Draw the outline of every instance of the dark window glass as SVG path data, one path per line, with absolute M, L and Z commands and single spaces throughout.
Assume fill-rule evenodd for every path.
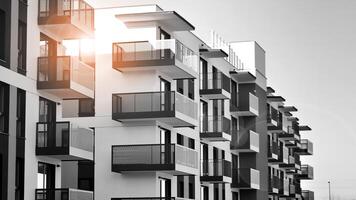
M 195 140 L 191 138 L 189 138 L 188 141 L 188 147 L 192 149 L 195 149 Z
M 95 107 L 94 103 L 95 103 L 94 99 L 79 99 L 79 117 L 81 117 L 94 116 L 95 114 L 94 105 Z
M 26 75 L 26 52 L 27 44 L 26 46 L 27 40 L 27 24 L 19 20 L 18 31 L 18 71 L 21 75 L 22 74 Z
M 17 116 L 16 129 L 17 137 L 25 137 L 25 122 L 26 104 L 26 93 L 24 90 L 18 89 L 17 90 Z
M 178 79 L 180 80 L 177 80 L 176 84 L 177 82 L 177 92 L 180 92 L 178 93 L 184 94 L 184 80 L 182 79 Z
M 39 121 L 42 122 L 55 122 L 56 120 L 56 103 L 54 102 L 41 97 L 40 96 L 39 105 Z
M 195 199 L 195 186 L 194 188 L 195 184 L 195 177 L 193 176 L 189 176 L 189 199 Z
M 0 132 L 4 133 L 8 133 L 8 118 L 9 100 L 9 90 L 8 85 L 4 84 L 0 82 Z
M 182 145 L 184 145 L 184 136 L 180 134 L 177 134 L 177 144 Z
M 194 79 L 188 79 L 188 97 L 194 100 Z
M 183 198 L 184 198 L 184 176 L 177 176 L 177 196 Z
M 15 190 L 15 200 L 23 200 L 24 198 L 24 159 L 22 158 L 16 158 L 16 165 Z
M 0 31 L 1 29 L 0 34 L 0 58 L 1 60 L 5 60 L 5 41 L 6 39 L 5 40 L 6 29 L 5 31 L 6 27 L 6 16 L 4 11 L 0 9 Z

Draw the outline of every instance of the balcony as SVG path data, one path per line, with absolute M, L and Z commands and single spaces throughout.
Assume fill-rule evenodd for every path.
M 230 122 L 231 121 L 223 116 L 203 116 L 201 117 L 200 126 L 200 137 L 207 140 L 212 142 L 217 141 L 231 141 Z
M 258 97 L 251 93 L 250 92 L 248 96 L 243 95 L 242 97 L 240 94 L 239 103 L 237 114 L 239 116 L 258 116 L 259 114 L 259 102 Z
M 288 179 L 282 179 L 280 182 L 281 186 L 279 192 L 280 195 L 283 196 L 289 196 L 290 192 L 290 183 Z
M 288 162 L 286 163 L 279 164 L 279 167 L 288 171 L 285 172 L 290 173 L 296 173 L 300 168 L 300 163 L 295 160 L 294 156 L 289 155 L 288 158 Z
M 62 160 L 93 160 L 93 156 L 94 136 L 92 130 L 78 127 L 74 125 L 69 122 L 53 122 L 48 123 L 44 122 L 38 122 L 36 132 L 36 156 L 42 156 L 49 157 Z
M 38 60 L 37 85 L 37 89 L 44 91 L 63 99 L 78 98 L 94 98 L 94 68 L 91 67 L 78 59 L 78 57 L 70 56 L 55 56 L 51 57 L 39 57 Z
M 285 146 L 290 149 L 294 149 L 301 148 L 301 144 L 299 140 L 294 140 L 296 141 L 287 141 L 285 142 Z
M 232 181 L 231 188 L 234 192 L 234 189 L 256 189 L 256 190 L 260 189 L 260 172 L 257 170 L 250 168 L 240 168 L 238 169 L 233 169 L 232 172 Z
M 283 132 L 283 133 L 278 135 L 278 138 L 282 141 L 293 141 L 300 140 L 300 136 L 298 131 L 294 131 L 296 130 L 290 126 L 287 128 L 287 132 Z
M 122 198 L 111 198 L 111 200 L 183 200 L 186 198 L 172 197 L 126 197 Z
M 267 114 L 267 126 L 268 132 L 273 133 L 278 133 L 278 134 L 283 132 L 282 127 L 282 117 L 278 111 L 270 106 L 268 106 L 270 110 Z
M 231 183 L 232 179 L 231 178 L 232 172 L 231 163 L 230 161 L 222 160 L 202 160 L 201 163 L 201 173 L 200 178 L 201 182 L 216 183 Z
M 155 92 L 133 93 L 112 94 L 112 119 L 123 123 L 132 124 L 154 121 L 159 121 L 175 127 L 193 127 L 198 126 L 197 113 L 197 103 L 191 99 L 177 92 L 171 91 L 166 92 Z
M 200 74 L 200 82 L 201 80 L 200 87 L 200 96 L 204 98 L 209 100 L 216 99 L 229 99 L 231 98 L 230 89 L 230 84 L 231 82 L 229 77 L 221 72 L 216 72 L 218 73 L 204 73 Z
M 238 132 L 235 134 L 233 134 L 231 143 L 230 148 L 232 153 L 258 153 L 259 151 L 259 134 L 258 134 L 251 130 L 243 132 L 235 130 L 232 131 L 234 132 Z M 237 136 L 237 138 L 233 138 L 236 136 Z
M 174 144 L 167 145 L 157 144 L 145 144 L 143 145 L 118 145 L 112 146 L 112 171 L 120 173 L 133 173 L 149 171 L 163 171 L 170 174 L 175 175 L 198 175 L 198 151 L 180 145 Z
M 89 200 L 93 200 L 93 193 L 92 191 L 78 190 L 79 189 L 64 188 L 56 189 L 58 188 L 54 189 L 36 189 L 35 194 L 35 200 L 84 200 L 82 199 Z
M 301 148 L 297 149 L 296 148 L 296 152 L 300 155 L 313 155 L 313 143 L 306 139 L 302 139 L 301 142 Z
M 272 194 L 278 194 L 281 187 L 280 182 L 281 182 L 280 178 L 276 176 L 271 176 L 273 177 L 269 177 L 269 193 Z
M 313 167 L 312 167 L 308 165 L 302 165 L 301 168 L 301 174 L 298 175 L 299 180 L 300 179 L 307 180 L 312 180 L 314 175 L 313 171 L 314 173 Z
M 268 162 L 272 164 L 276 164 L 279 163 L 279 147 L 277 142 L 272 141 L 269 145 L 268 148 Z
M 302 194 L 303 200 L 314 200 L 314 192 L 309 190 L 302 190 Z
M 38 24 L 42 30 L 58 37 L 62 39 L 79 39 L 85 37 L 94 37 L 94 8 L 82 0 L 39 0 L 38 19 Z
M 157 70 L 168 75 L 174 79 L 181 79 L 198 78 L 198 72 L 199 58 L 194 52 L 175 39 L 171 39 L 169 40 L 143 41 L 113 43 L 113 68 L 121 72 L 149 70 Z

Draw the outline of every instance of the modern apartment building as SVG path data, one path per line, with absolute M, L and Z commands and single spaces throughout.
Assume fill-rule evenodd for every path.
M 313 154 L 313 145 L 310 141 L 301 139 L 300 131 L 311 130 L 307 125 L 299 125 L 299 119 L 291 115 L 297 108 L 284 105 L 285 98 L 276 95 L 266 80 L 265 51 L 255 42 L 244 42 L 224 43 L 216 34 L 212 34 L 212 43 L 207 43 L 193 33 L 195 27 L 175 11 L 165 11 L 156 5 L 151 5 L 96 9 L 84 0 L 0 0 L 0 156 L 1 200 L 82 200 L 187 199 L 218 200 L 313 199 L 313 192 L 301 189 L 300 182 L 306 179 L 313 179 L 313 167 L 301 164 L 300 156 Z

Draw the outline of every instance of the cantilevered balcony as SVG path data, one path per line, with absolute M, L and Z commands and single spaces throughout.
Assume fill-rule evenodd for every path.
M 303 200 L 314 200 L 314 192 L 309 190 L 302 190 L 302 194 Z
M 194 52 L 175 39 L 168 40 L 144 41 L 114 43 L 112 55 L 113 57 L 113 68 L 121 72 L 149 70 L 157 70 L 168 75 L 174 79 L 179 79 L 198 78 L 198 66 L 199 62 L 198 57 Z
M 257 170 L 250 168 L 241 168 L 237 169 L 233 169 L 232 172 L 232 182 L 231 187 L 233 192 L 236 189 L 260 189 L 260 172 Z
M 278 164 L 279 162 L 279 147 L 277 142 L 273 141 L 269 144 L 268 149 L 268 162 L 272 164 Z
M 230 161 L 222 160 L 202 160 L 201 163 L 201 173 L 200 178 L 201 182 L 214 183 L 231 183 L 232 172 L 231 163 Z
M 288 157 L 288 161 L 287 163 L 283 163 L 279 164 L 279 166 L 282 170 L 283 169 L 287 170 L 287 173 L 293 173 L 291 174 L 298 173 L 296 172 L 300 169 L 300 165 L 299 161 L 296 161 L 294 156 L 289 155 Z
M 270 110 L 268 111 L 267 109 L 267 118 L 268 132 L 275 133 L 281 133 L 283 132 L 282 127 L 282 118 L 281 114 L 277 110 L 270 106 L 268 106 L 266 107 Z
M 314 171 L 312 166 L 306 165 L 302 165 L 301 168 L 301 174 L 298 175 L 298 178 L 301 179 L 308 180 L 312 180 L 314 176 Z
M 38 23 L 41 29 L 46 32 L 56 36 L 62 39 L 77 39 L 85 37 L 94 37 L 94 8 L 92 7 L 83 0 L 39 0 L 38 19 Z
M 278 135 L 278 138 L 283 141 L 291 141 L 300 140 L 300 136 L 298 131 L 296 131 L 293 127 L 289 126 L 288 128 L 287 126 L 287 132 L 284 132 Z
M 268 187 L 270 195 L 271 194 L 278 194 L 281 187 L 281 180 L 280 178 L 276 176 L 271 176 L 273 177 L 269 177 L 269 187 Z
M 54 189 L 36 189 L 35 194 L 35 200 L 85 200 L 93 200 L 93 192 L 91 191 L 81 190 L 69 188 L 58 188 Z
M 171 91 L 166 92 L 155 92 L 133 93 L 112 94 L 112 119 L 120 122 L 133 124 L 137 123 L 141 124 L 144 122 L 155 121 L 159 121 L 175 127 L 193 127 L 198 126 L 197 113 L 197 103 L 191 99 L 177 92 Z
M 259 102 L 258 97 L 251 93 L 248 94 L 250 95 L 241 95 L 239 96 L 238 107 L 237 115 L 240 116 L 258 116 L 259 112 Z
M 165 145 L 163 144 L 144 144 L 142 145 L 118 145 L 112 146 L 112 171 L 120 173 L 133 173 L 149 171 L 163 171 L 175 175 L 198 175 L 198 151 L 180 145 L 174 144 Z
M 200 74 L 200 82 L 201 80 L 200 87 L 200 96 L 209 100 L 216 99 L 230 99 L 231 96 L 230 91 L 230 84 L 231 82 L 229 77 L 221 72 L 218 72 L 214 73 L 204 73 Z
M 94 68 L 80 61 L 78 57 L 70 56 L 54 56 L 50 57 L 38 57 L 37 89 L 44 91 L 63 99 L 78 98 L 94 98 Z
M 299 155 L 313 155 L 313 143 L 307 139 L 302 139 L 301 142 L 301 147 L 295 150 Z
M 226 118 L 223 116 L 203 116 L 201 117 L 200 126 L 200 137 L 209 141 L 231 141 L 231 139 L 230 120 Z
M 92 130 L 78 127 L 74 125 L 69 122 L 38 122 L 36 132 L 36 156 L 42 156 L 49 157 L 62 160 L 93 160 L 93 154 L 94 138 Z
M 231 152 L 235 153 L 239 153 L 243 152 L 248 153 L 258 153 L 259 151 L 259 134 L 258 134 L 251 130 L 242 132 L 242 131 L 233 130 L 232 137 L 231 145 L 230 146 Z M 237 138 L 234 137 L 238 136 L 237 137 Z
M 290 149 L 296 149 L 301 148 L 301 144 L 299 140 L 296 140 L 292 141 L 285 141 L 285 146 Z

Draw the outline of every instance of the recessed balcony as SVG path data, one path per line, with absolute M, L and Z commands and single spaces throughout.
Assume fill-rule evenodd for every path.
M 94 68 L 80 61 L 78 57 L 70 56 L 53 56 L 51 57 L 39 57 L 38 60 L 37 87 L 38 90 L 44 91 L 63 99 L 78 98 L 94 98 Z
M 223 116 L 203 116 L 201 117 L 200 126 L 200 137 L 209 141 L 231 141 L 231 139 L 230 120 L 226 118 Z
M 274 164 L 278 164 L 279 162 L 279 147 L 277 142 L 272 141 L 269 145 L 268 148 L 268 162 Z
M 200 74 L 200 79 L 201 83 L 200 84 L 200 96 L 204 98 L 209 100 L 216 99 L 230 99 L 231 96 L 230 91 L 230 85 L 231 81 L 229 77 L 221 72 L 217 72 L 215 73 L 204 73 Z
M 69 188 L 57 188 L 53 189 L 36 189 L 35 194 L 35 200 L 84 200 L 82 199 L 89 200 L 93 200 L 93 192 L 91 191 L 82 190 Z
M 302 139 L 301 142 L 301 147 L 297 149 L 296 148 L 296 153 L 298 153 L 300 155 L 313 155 L 313 143 L 310 141 L 306 139 Z
M 69 122 L 38 122 L 36 132 L 36 156 L 42 156 L 49 157 L 62 160 L 93 160 L 93 156 L 94 136 L 92 130 L 84 128 L 81 128 Z
M 112 94 L 112 119 L 121 122 L 129 124 L 141 124 L 145 122 L 158 121 L 176 127 L 193 127 L 198 126 L 197 113 L 197 103 L 191 99 L 177 92 L 171 91 L 165 92 L 154 92 L 130 93 Z
M 259 152 L 259 134 L 258 134 L 251 130 L 242 132 L 243 131 L 232 130 L 236 133 L 232 133 L 232 139 L 230 147 L 232 153 L 257 153 Z M 233 138 L 236 137 L 237 135 L 237 138 Z
M 185 147 L 180 145 L 174 144 L 144 144 L 142 145 L 118 145 L 112 146 L 112 171 L 120 173 L 132 173 L 152 171 L 160 171 L 168 173 L 174 175 L 198 175 L 198 153 L 196 150 Z
M 314 171 L 312 166 L 306 165 L 302 165 L 301 168 L 301 174 L 298 175 L 299 180 L 300 179 L 307 180 L 312 180 L 314 176 L 314 172 L 313 174 Z
M 300 168 L 300 163 L 297 161 L 296 161 L 294 156 L 289 155 L 288 157 L 288 161 L 287 163 L 283 163 L 279 164 L 279 167 L 283 169 L 287 170 L 287 173 L 297 173 Z
M 245 189 L 249 190 L 252 189 L 259 190 L 260 188 L 260 172 L 257 170 L 250 168 L 241 168 L 237 169 L 233 169 L 232 172 L 232 182 L 231 187 L 232 191 L 236 190 L 237 189 Z
M 191 50 L 175 39 L 168 40 L 144 41 L 113 43 L 113 68 L 122 72 L 149 70 L 157 70 L 168 75 L 174 79 L 191 79 L 198 78 L 198 73 L 199 57 Z
M 314 200 L 314 192 L 309 190 L 302 190 L 302 194 L 303 200 Z
M 246 95 L 240 96 L 238 104 L 238 108 L 237 115 L 240 116 L 258 116 L 259 114 L 259 102 L 258 97 L 251 93 L 248 94 L 250 95 Z
M 232 172 L 231 163 L 230 161 L 222 160 L 202 160 L 201 163 L 201 173 L 200 178 L 201 182 L 214 183 L 231 183 L 232 179 L 231 180 Z
M 280 186 L 281 188 L 280 182 L 281 182 L 280 178 L 276 176 L 271 176 L 273 177 L 269 177 L 269 193 L 272 194 L 278 194 L 279 192 Z
M 89 5 L 89 4 L 82 0 L 39 0 L 38 19 L 38 24 L 44 32 L 49 33 L 58 37 L 62 39 L 77 39 L 85 37 L 94 37 L 94 8 Z

